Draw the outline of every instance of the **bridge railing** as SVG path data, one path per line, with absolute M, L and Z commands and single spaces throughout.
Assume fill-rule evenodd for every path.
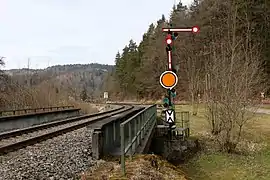
M 19 115 L 30 113 L 43 112 L 47 111 L 60 110 L 72 108 L 74 108 L 74 106 L 50 106 L 52 107 L 48 107 L 32 108 L 19 109 L 9 110 L 4 110 L 0 111 L 0 117 L 2 116 Z
M 143 139 L 151 132 L 154 127 L 156 123 L 156 118 L 157 110 L 156 105 L 153 105 L 149 107 L 138 113 L 132 117 L 120 124 L 121 145 L 121 166 L 123 174 L 125 174 L 126 170 L 125 169 L 125 157 L 126 155 L 130 155 L 130 157 L 134 154 L 136 153 L 136 149 L 141 145 Z

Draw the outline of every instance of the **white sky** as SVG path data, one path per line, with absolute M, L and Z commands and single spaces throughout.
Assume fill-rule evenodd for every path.
M 30 68 L 45 68 L 49 65 L 64 64 L 74 64 L 78 63 L 82 64 L 91 63 L 114 64 L 114 59 L 118 50 L 121 51 L 131 38 L 137 42 L 139 42 L 151 23 L 155 23 L 164 13 L 167 19 L 174 3 L 180 0 L 115 0 L 111 1 L 85 0 L 0 0 L 0 56 L 6 57 L 5 62 L 6 64 L 4 69 L 22 68 L 27 67 L 28 58 L 30 58 Z M 182 0 L 183 4 L 188 5 L 193 1 L 191 0 Z

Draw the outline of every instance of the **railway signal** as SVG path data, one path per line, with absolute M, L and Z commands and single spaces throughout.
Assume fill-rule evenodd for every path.
M 160 83 L 162 86 L 163 87 L 166 89 L 172 89 L 177 85 L 178 79 L 177 75 L 174 72 L 170 71 L 166 71 L 162 73 L 160 77 Z
M 176 91 L 173 87 L 170 91 L 171 91 L 171 94 L 173 98 L 176 97 Z
M 162 30 L 163 32 L 167 32 L 166 39 L 165 38 L 166 46 L 166 50 L 168 58 L 168 70 L 175 75 L 176 71 L 177 70 L 173 67 L 172 58 L 172 50 L 174 49 L 173 46 L 173 41 L 177 39 L 178 37 L 178 33 L 181 32 L 185 32 L 198 33 L 199 31 L 199 27 L 197 26 L 192 26 L 194 27 L 186 28 L 163 28 Z M 163 87 L 168 89 L 169 86 L 163 83 L 166 81 L 162 81 L 165 71 L 160 77 L 160 83 Z M 173 88 L 176 84 L 174 84 L 171 88 Z M 178 78 L 177 80 L 174 81 L 177 83 Z M 170 78 L 166 78 L 164 79 L 168 79 Z M 172 26 L 171 23 L 170 26 Z M 171 77 L 170 79 L 172 79 Z
M 172 39 L 175 40 L 177 39 L 178 35 L 177 31 L 176 33 L 175 31 L 172 35 Z
M 197 26 L 192 26 L 194 27 L 186 28 L 163 28 L 162 31 L 167 33 L 165 41 L 166 45 L 166 50 L 168 58 L 168 70 L 162 73 L 160 77 L 160 84 L 168 91 L 168 95 L 163 99 L 163 104 L 166 109 L 166 122 L 169 123 L 169 133 L 171 136 L 171 132 L 173 128 L 175 119 L 175 115 L 174 106 L 172 102 L 172 98 L 176 97 L 176 92 L 174 88 L 177 84 L 178 80 L 175 67 L 173 67 L 172 62 L 172 50 L 174 50 L 173 41 L 177 39 L 179 34 L 177 33 L 182 32 L 198 33 L 199 31 L 199 27 Z
M 165 114 L 166 122 L 170 124 L 174 124 L 175 120 L 175 111 L 170 109 L 169 109 L 165 111 Z
M 163 107 L 168 108 L 169 106 L 169 98 L 165 96 L 163 100 Z
M 168 52 L 172 50 L 172 44 L 173 38 L 172 40 L 172 35 L 168 33 L 165 40 L 166 42 L 167 47 L 166 45 L 166 51 Z
M 178 32 L 176 33 L 181 32 L 187 32 L 198 33 L 200 29 L 199 28 L 198 26 L 192 26 L 194 27 L 184 28 L 163 28 L 162 31 L 164 32 L 168 32 L 172 33 L 173 32 Z
M 199 27 L 195 26 L 193 27 L 192 28 L 192 32 L 194 33 L 198 33 L 199 31 Z

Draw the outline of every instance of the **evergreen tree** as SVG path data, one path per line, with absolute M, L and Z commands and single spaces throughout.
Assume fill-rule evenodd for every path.
M 179 69 L 177 73 L 179 78 L 178 84 L 176 88 L 177 92 L 179 92 L 177 98 L 182 93 L 184 98 L 188 88 L 187 83 L 191 66 L 193 72 L 200 73 L 201 78 L 206 71 L 206 64 L 213 64 L 213 60 L 211 56 L 213 52 L 213 47 L 219 47 L 221 42 L 231 39 L 232 31 L 232 21 L 233 15 L 237 15 L 236 25 L 237 39 L 245 38 L 247 31 L 247 24 L 249 24 L 249 29 L 252 33 L 250 43 L 256 44 L 259 51 L 264 69 L 268 76 L 269 84 L 270 82 L 270 51 L 268 47 L 270 47 L 270 1 L 260 0 L 256 1 L 252 0 L 236 0 L 232 1 L 216 0 L 195 0 L 189 9 L 180 2 L 172 8 L 170 18 L 166 21 L 164 14 L 157 22 L 157 25 L 151 24 L 148 29 L 143 35 L 142 41 L 138 45 L 131 39 L 128 44 L 123 50 L 122 55 L 118 52 L 115 59 L 116 68 L 112 78 L 118 83 L 114 83 L 118 92 L 119 90 L 126 95 L 132 95 L 141 98 L 152 98 L 159 97 L 164 94 L 164 89 L 160 86 L 159 81 L 160 74 L 167 69 L 167 55 L 165 49 L 165 39 L 166 33 L 161 32 L 163 27 L 169 27 L 170 23 L 174 27 L 190 27 L 196 25 L 200 27 L 200 32 L 195 35 L 191 33 L 179 33 L 178 38 L 174 43 L 175 50 L 173 53 L 173 61 Z M 216 53 L 221 53 L 222 49 L 215 48 Z

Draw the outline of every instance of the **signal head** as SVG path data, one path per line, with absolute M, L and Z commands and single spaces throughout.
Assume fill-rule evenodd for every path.
M 194 26 L 193 28 L 192 26 L 192 32 L 194 33 L 198 33 L 199 31 L 199 27 L 198 26 Z
M 169 46 L 172 42 L 172 39 L 167 39 L 166 42 Z
M 165 96 L 165 98 L 163 100 L 163 106 L 166 108 L 168 108 L 169 104 L 169 100 L 167 96 Z
M 175 40 L 176 40 L 178 35 L 178 33 L 176 31 L 174 34 L 173 32 L 172 39 Z

